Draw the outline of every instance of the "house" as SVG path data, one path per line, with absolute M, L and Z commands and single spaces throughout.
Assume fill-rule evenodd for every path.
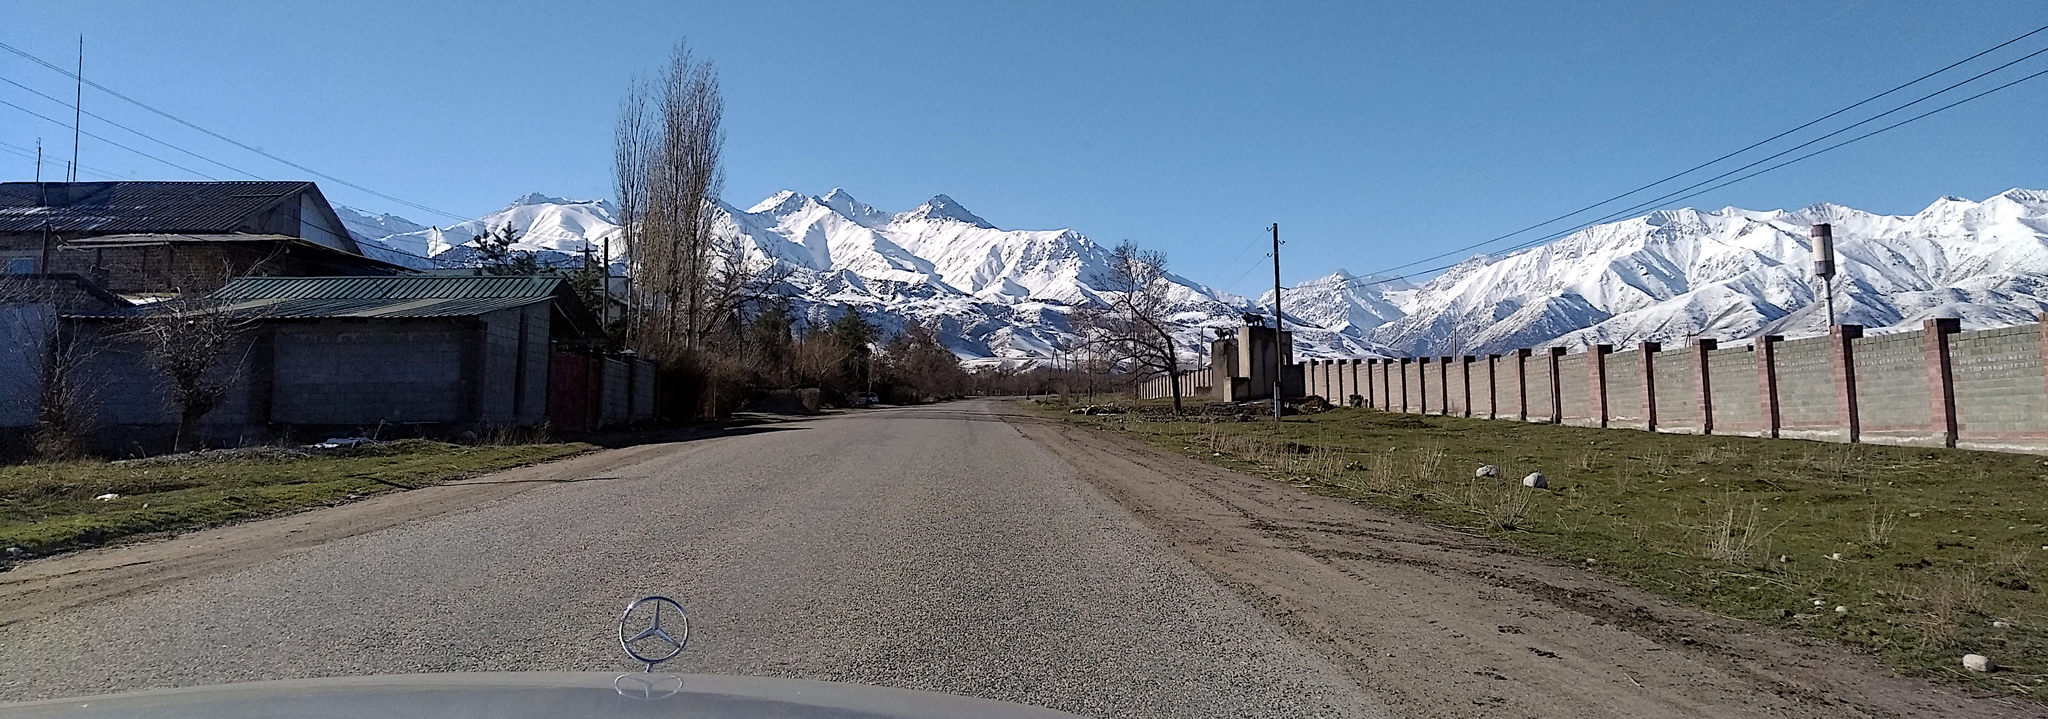
M 126 295 L 169 294 L 212 291 L 232 277 L 393 275 L 408 271 L 400 266 L 367 257 L 315 184 L 310 182 L 113 182 L 0 182 L 0 272 L 9 275 L 70 275 L 87 278 L 110 292 Z
M 214 369 L 230 389 L 198 425 L 202 442 L 217 445 L 279 440 L 310 441 L 338 435 L 456 436 L 499 428 L 543 425 L 578 430 L 654 416 L 655 368 L 650 361 L 592 350 L 598 320 L 561 276 L 417 275 L 400 276 L 249 277 L 232 280 L 209 295 L 207 311 L 228 313 L 247 320 L 247 329 Z M 83 374 L 95 392 L 92 402 L 97 436 L 96 449 L 121 454 L 151 453 L 167 447 L 179 424 L 161 376 L 147 367 L 141 346 L 121 331 L 147 307 L 63 314 L 74 341 L 97 343 Z

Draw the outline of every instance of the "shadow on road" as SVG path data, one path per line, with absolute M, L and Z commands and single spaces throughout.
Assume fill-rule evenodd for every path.
M 653 444 L 677 443 L 725 437 L 799 430 L 805 428 L 778 422 L 766 424 L 748 424 L 741 426 L 701 424 L 680 425 L 608 432 L 564 434 L 559 437 L 566 441 L 579 441 L 609 449 L 615 449 Z

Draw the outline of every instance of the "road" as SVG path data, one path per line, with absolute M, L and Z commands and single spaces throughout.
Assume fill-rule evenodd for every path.
M 482 503 L 360 533 L 335 531 L 328 510 L 215 531 L 193 553 L 244 534 L 247 562 L 155 577 L 118 596 L 93 596 L 0 626 L 0 701 L 274 678 L 445 671 L 618 670 L 633 668 L 616 647 L 616 612 L 630 598 L 656 593 L 680 599 L 692 612 L 694 639 L 670 670 L 848 681 L 979 696 L 1107 717 L 1386 716 L 1386 707 L 1351 673 L 1172 548 L 1168 540 L 1082 476 L 1083 472 L 980 402 L 881 410 L 774 425 L 762 431 L 629 450 L 611 465 L 564 463 L 552 479 Z M 288 521 L 327 525 L 334 537 L 287 548 Z M 98 554 L 94 571 L 121 566 L 135 549 Z M 246 538 L 268 526 L 277 540 Z M 43 573 L 66 575 L 61 557 Z

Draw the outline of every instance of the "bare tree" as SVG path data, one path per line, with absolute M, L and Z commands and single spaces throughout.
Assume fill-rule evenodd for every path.
M 166 400 L 179 414 L 179 423 L 173 451 L 186 451 L 196 447 L 198 421 L 216 408 L 234 382 L 237 373 L 221 364 L 262 317 L 252 314 L 231 312 L 219 302 L 203 296 L 189 295 L 153 304 L 130 320 L 120 335 L 141 345 L 144 363 L 167 379 Z
M 85 367 L 97 353 L 98 344 L 82 341 L 58 319 L 59 310 L 68 303 L 67 292 L 54 280 L 0 275 L 0 360 L 0 394 L 11 403 L 0 412 L 33 422 L 28 451 L 45 462 L 75 459 L 84 453 L 84 440 L 91 428 L 97 409 L 98 386 L 85 376 Z
M 1074 320 L 1090 347 L 1104 351 L 1111 365 L 1130 365 L 1135 380 L 1162 375 L 1169 377 L 1176 415 L 1182 412 L 1181 367 L 1170 315 L 1172 281 L 1166 270 L 1166 258 L 1163 252 L 1143 250 L 1127 239 L 1112 250 L 1107 268 L 1090 278 L 1091 284 L 1102 290 L 1106 304 L 1085 306 L 1074 310 Z
M 650 312 L 639 339 L 647 353 L 669 359 L 700 349 L 707 333 L 721 322 L 738 283 L 732 280 L 751 266 L 736 239 L 719 237 L 717 200 L 722 190 L 723 101 L 715 68 L 709 61 L 696 60 L 685 44 L 677 44 L 664 69 L 652 84 L 637 84 L 630 88 L 615 129 L 615 181 L 624 222 L 629 225 L 625 238 L 629 270 Z

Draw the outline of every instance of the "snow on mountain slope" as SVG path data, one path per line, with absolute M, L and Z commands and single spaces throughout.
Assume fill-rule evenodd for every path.
M 1827 203 L 1793 211 L 1674 209 L 1582 230 L 1554 243 L 1498 257 L 1477 256 L 1415 286 L 1399 278 L 1357 277 L 1343 270 L 1299 284 L 1283 293 L 1298 358 L 1493 353 L 1522 347 L 1679 342 L 1699 336 L 1733 341 L 1765 334 L 1818 335 L 1828 324 L 1811 268 L 1808 226 L 1833 222 L 1841 270 L 1835 285 L 1838 317 L 1879 331 L 1914 326 L 1927 317 L 1961 317 L 1968 328 L 2025 322 L 2048 305 L 2048 192 L 2015 189 L 1980 202 L 1945 197 L 1913 216 L 1884 216 Z M 1079 345 L 1067 316 L 1073 308 L 1102 298 L 1096 278 L 1110 251 L 1074 230 L 1004 230 L 942 194 L 905 213 L 886 213 L 836 188 L 820 197 L 785 190 L 745 210 L 721 203 L 718 231 L 792 270 L 786 289 L 814 322 L 827 322 L 850 306 L 897 330 L 905 318 L 939 323 L 953 350 L 972 364 L 1033 364 Z M 478 232 L 508 224 L 521 233 L 521 248 L 548 251 L 561 262 L 612 237 L 613 258 L 623 253 L 614 212 L 607 202 L 563 200 L 535 194 L 495 213 L 447 228 L 425 228 L 391 216 L 343 215 L 364 238 L 409 252 L 459 258 Z M 1271 303 L 1270 293 L 1252 302 L 1175 276 L 1173 300 L 1190 361 L 1199 343 Z M 390 229 L 380 238 L 363 227 Z
M 1763 334 L 1802 336 L 1823 333 L 1828 323 L 1820 284 L 1811 277 L 1812 256 L 1807 230 L 1815 222 L 1833 223 L 1839 268 L 1834 291 L 1838 320 L 1881 330 L 1910 327 L 1929 317 L 1959 317 L 1971 328 L 2027 321 L 2048 302 L 2048 192 L 2015 189 L 1979 202 L 1945 197 L 1913 216 L 1884 216 L 1827 203 L 1793 211 L 1676 209 L 1585 229 L 1553 243 L 1497 258 L 1478 257 L 1424 283 L 1407 298 L 1356 292 L 1357 282 L 1319 282 L 1288 297 L 1287 309 L 1315 322 L 1334 323 L 1342 316 L 1363 338 L 1396 354 L 1481 354 L 1542 345 L 1577 347 L 1600 343 L 1627 346 L 1646 341 L 1677 343 L 1698 337 L 1737 340 Z M 1362 326 L 1387 315 L 1374 299 L 1385 299 L 1404 313 L 1375 326 Z

